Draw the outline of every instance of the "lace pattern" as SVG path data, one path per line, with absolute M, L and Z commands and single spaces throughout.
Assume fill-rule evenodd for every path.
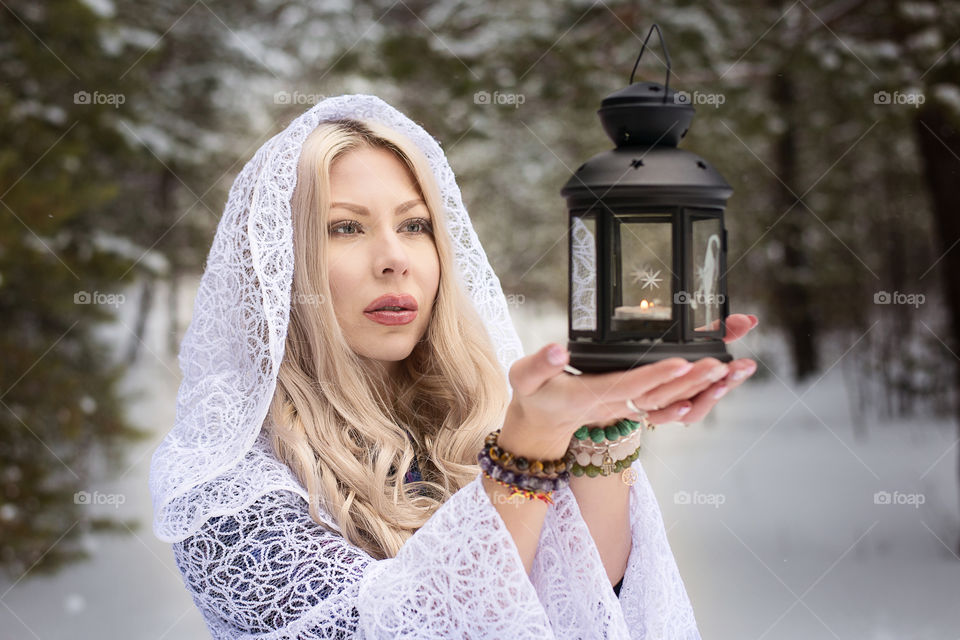
M 610 585 L 598 553 L 570 488 L 558 491 L 547 515 L 531 574 L 528 579 L 512 538 L 483 488 L 480 477 L 453 495 L 404 546 L 394 559 L 377 560 L 312 521 L 300 496 L 287 491 L 271 492 L 236 514 L 209 519 L 196 534 L 173 545 L 176 562 L 214 638 L 510 638 L 565 639 L 579 638 L 700 640 L 691 606 L 668 544 L 659 508 L 639 461 L 634 463 L 639 478 L 630 493 L 633 544 L 619 600 Z

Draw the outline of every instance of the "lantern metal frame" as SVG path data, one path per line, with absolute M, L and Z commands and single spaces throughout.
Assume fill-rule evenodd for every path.
M 691 359 L 714 357 L 724 362 L 732 359 L 722 340 L 729 309 L 726 273 L 727 235 L 724 213 L 733 188 L 703 158 L 675 146 L 686 134 L 693 115 L 693 106 L 668 103 L 670 60 L 658 26 L 654 24 L 643 44 L 627 88 L 606 98 L 599 112 L 605 130 L 618 147 L 602 153 L 580 166 L 560 192 L 567 198 L 569 267 L 568 272 L 568 346 L 573 367 L 590 372 L 621 370 L 675 356 Z M 632 328 L 616 328 L 615 307 L 623 302 L 623 232 L 633 223 L 670 223 L 670 319 L 629 319 Z M 677 301 L 678 291 L 694 296 L 694 221 L 717 220 L 720 229 L 717 283 L 718 329 L 697 331 L 694 325 L 694 312 L 689 302 Z M 576 219 L 593 221 L 595 296 L 593 329 L 574 328 L 574 227 Z M 632 83 L 648 39 L 657 30 L 667 59 L 666 83 Z

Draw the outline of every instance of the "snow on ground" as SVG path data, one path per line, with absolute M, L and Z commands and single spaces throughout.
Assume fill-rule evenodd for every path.
M 772 373 L 731 393 L 705 422 L 685 428 L 674 423 L 647 433 L 642 461 L 661 505 L 668 534 L 704 639 L 776 639 L 843 638 L 872 640 L 960 638 L 960 559 L 953 555 L 960 529 L 957 513 L 957 431 L 947 422 L 873 423 L 865 440 L 855 441 L 839 365 L 814 385 L 794 386 L 775 365 Z M 162 310 L 151 317 L 144 356 L 127 378 L 126 387 L 147 392 L 129 408 L 133 421 L 154 431 L 154 437 L 130 450 L 123 477 L 88 488 L 126 497 L 116 516 L 138 518 L 143 525 L 132 534 L 95 536 L 87 541 L 93 558 L 50 577 L 28 577 L 0 586 L 0 639 L 120 638 L 150 640 L 208 638 L 205 626 L 183 586 L 168 545 L 152 537 L 148 478 L 150 455 L 173 421 L 180 375 L 175 356 L 164 353 Z M 528 354 L 551 341 L 566 342 L 565 314 L 526 302 L 510 308 Z M 761 330 L 732 349 L 737 356 L 776 353 L 775 342 Z M 184 286 L 182 312 L 189 317 L 195 288 Z

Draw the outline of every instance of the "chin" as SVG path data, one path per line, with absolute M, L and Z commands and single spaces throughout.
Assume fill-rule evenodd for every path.
M 378 344 L 379 348 L 371 349 L 368 348 L 357 352 L 365 357 L 374 360 L 389 362 L 397 362 L 406 359 L 412 352 L 417 342 L 406 337 L 402 342 L 398 339 L 397 344 Z

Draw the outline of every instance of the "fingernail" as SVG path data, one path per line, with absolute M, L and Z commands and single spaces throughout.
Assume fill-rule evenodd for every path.
M 680 407 L 677 411 L 678 416 L 682 416 L 685 415 L 690 412 L 690 411 L 692 407 L 689 405 L 685 405 Z
M 687 362 L 680 366 L 671 373 L 671 375 L 674 379 L 683 375 L 684 375 L 694 368 L 694 364 L 691 362 Z
M 757 316 L 750 314 L 748 314 L 748 316 L 751 320 L 753 324 L 754 327 L 758 324 L 758 320 Z
M 567 355 L 566 351 L 563 347 L 557 346 L 552 346 L 547 353 L 548 360 L 552 365 L 557 366 L 565 364 Z
M 721 397 L 727 393 L 728 389 L 727 385 L 722 385 L 717 387 L 713 394 L 713 398 L 716 399 Z
M 715 367 L 711 370 L 704 376 L 704 380 L 714 382 L 719 380 L 724 377 L 728 373 L 728 369 L 727 365 L 722 364 Z
M 743 379 L 749 376 L 755 371 L 755 367 L 750 367 L 743 369 L 739 369 L 733 373 L 731 377 L 733 381 L 738 381 Z

